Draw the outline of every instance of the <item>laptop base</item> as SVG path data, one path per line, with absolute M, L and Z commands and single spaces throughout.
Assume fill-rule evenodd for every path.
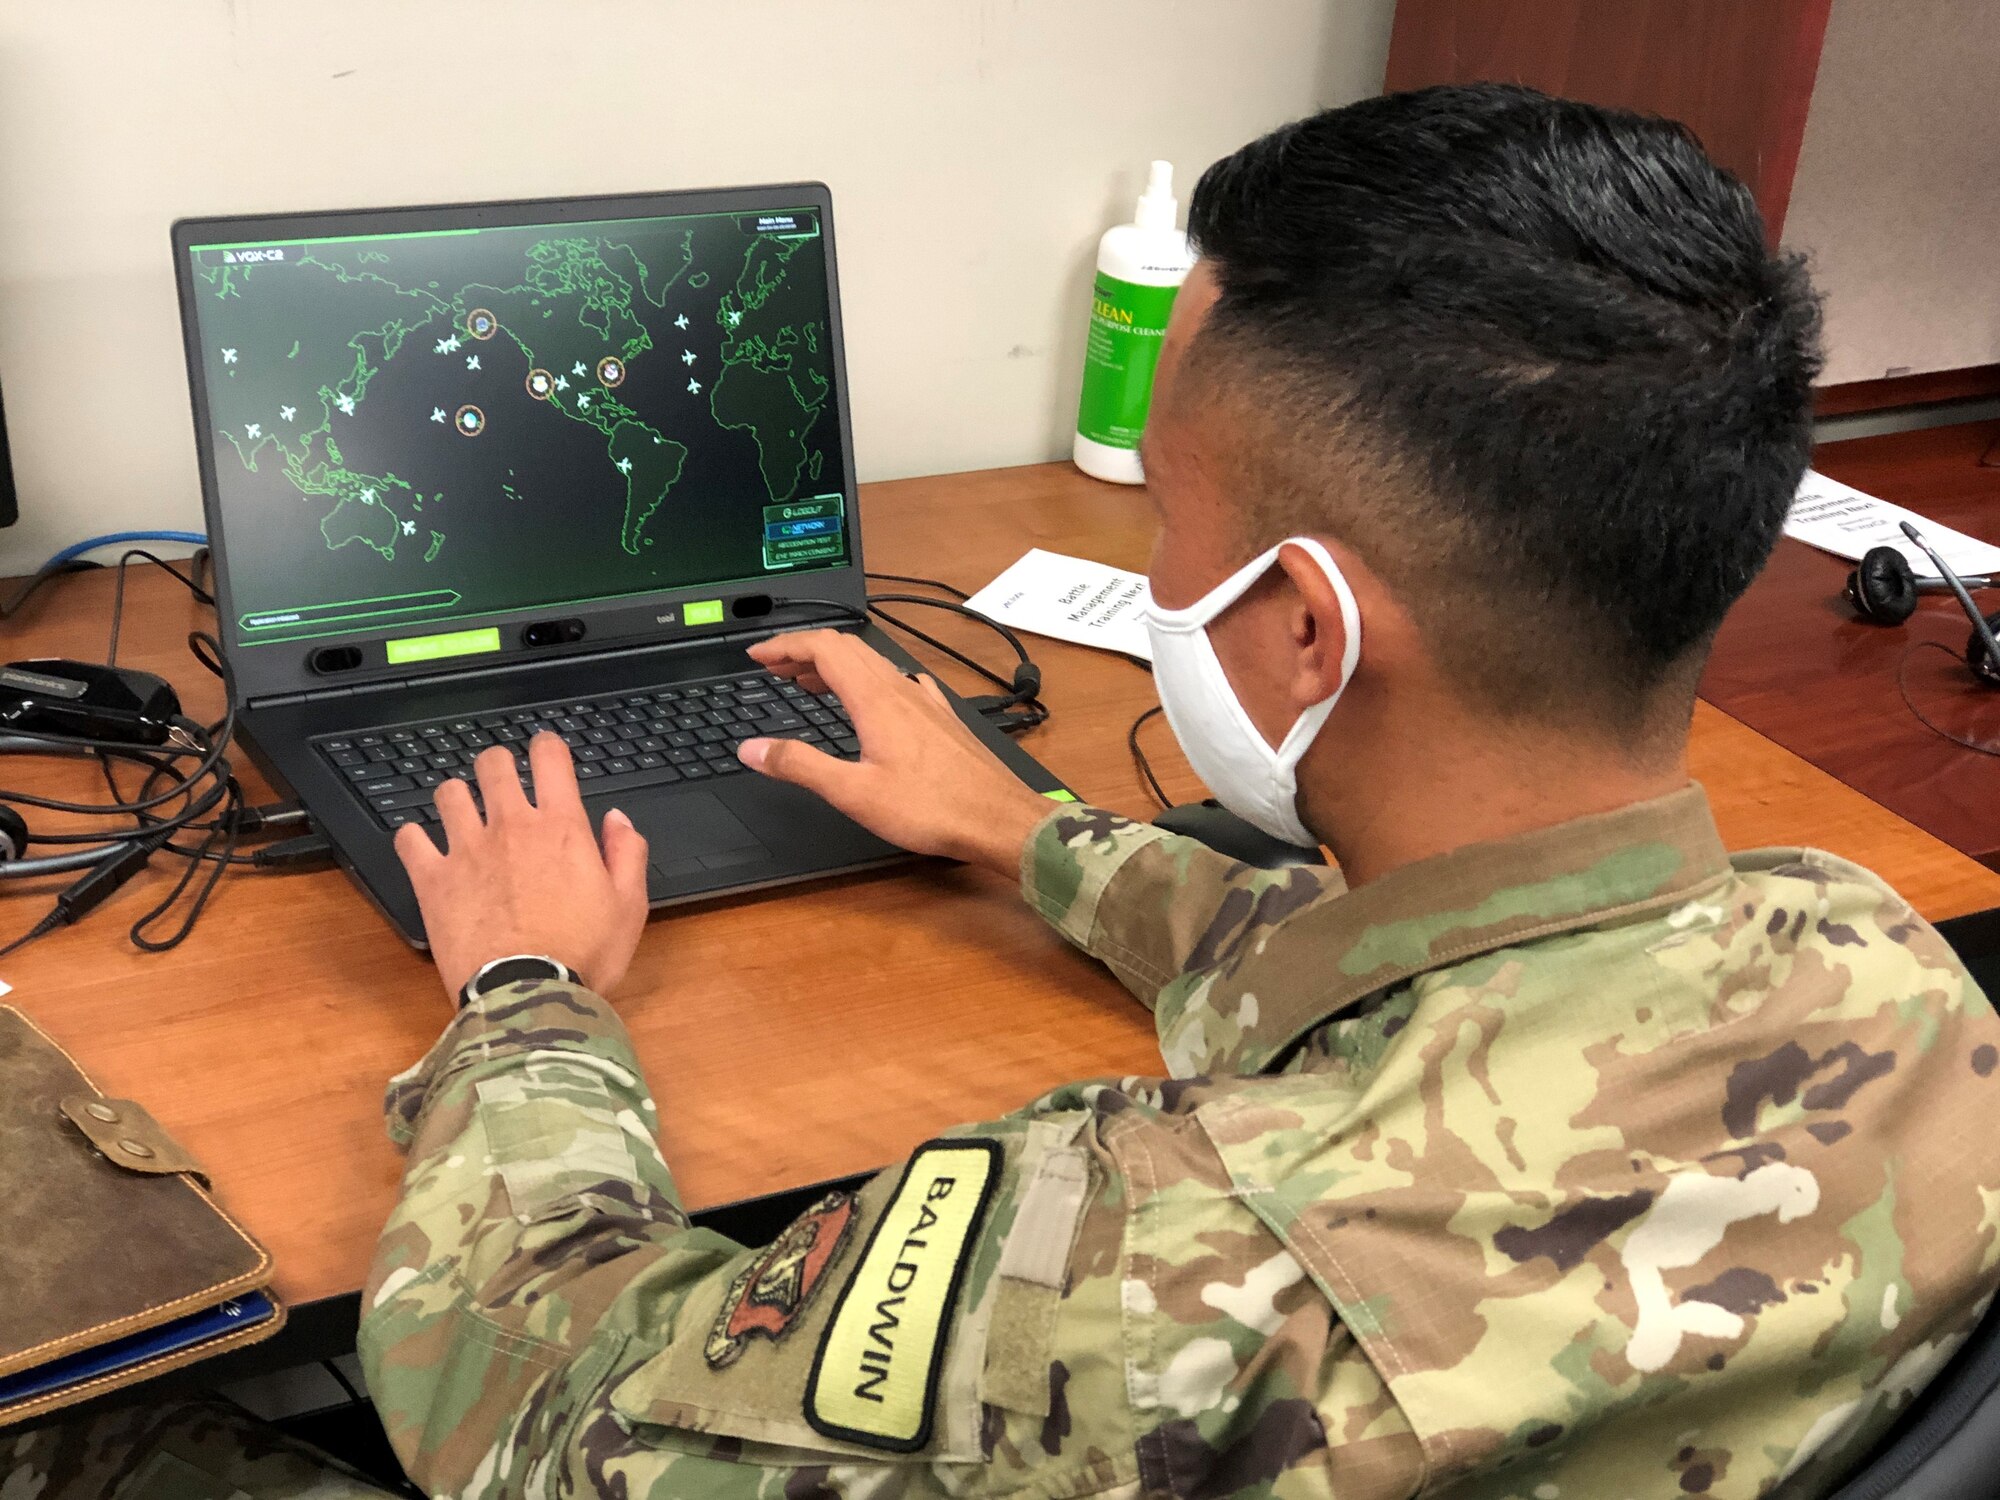
M 635 652 L 477 678 L 447 678 L 390 690 L 253 708 L 240 719 L 239 734 L 263 770 L 295 791 L 331 844 L 340 863 L 407 941 L 425 947 L 420 913 L 393 847 L 394 833 L 314 744 L 360 736 L 382 725 L 422 720 L 472 720 L 562 698 L 588 700 L 757 671 L 740 642 Z M 873 868 L 911 858 L 800 788 L 744 771 L 723 777 L 593 791 L 590 779 L 580 784 L 594 828 L 614 805 L 630 817 L 650 847 L 649 900 L 659 907 Z M 962 720 L 1029 788 L 1046 793 L 1063 790 L 1058 781 L 985 718 L 954 699 Z M 854 632 L 904 670 L 921 671 L 920 663 L 872 624 Z

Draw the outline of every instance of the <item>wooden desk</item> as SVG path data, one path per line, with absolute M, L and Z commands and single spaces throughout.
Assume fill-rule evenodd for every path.
M 665 1151 L 693 1208 L 866 1170 L 898 1158 L 940 1127 L 1009 1111 L 1063 1080 L 1160 1069 L 1149 1017 L 1110 979 L 1031 916 L 1004 881 L 932 865 L 675 911 L 652 924 L 621 1000 L 662 1107 Z M 0 962 L 18 1003 L 75 1053 L 108 1092 L 140 1098 L 212 1170 L 220 1196 L 276 1253 L 280 1294 L 297 1303 L 355 1290 L 396 1188 L 400 1162 L 383 1137 L 378 1104 L 385 1078 L 420 1056 L 448 1015 L 429 965 L 402 945 L 339 874 L 230 876 L 193 940 L 171 956 L 142 956 L 124 942 L 124 928 L 173 874 L 152 869 L 89 920 Z M 977 585 L 1035 543 L 1135 567 L 1147 559 L 1151 521 L 1146 498 L 1052 465 L 868 486 L 862 506 L 870 565 Z M 1733 844 L 1813 841 L 1882 869 L 1934 918 L 2000 905 L 2000 879 L 1710 708 L 1697 721 L 1696 764 Z M 1149 675 L 1119 660 L 1049 642 L 1036 645 L 1055 718 L 1027 742 L 1048 765 L 1094 802 L 1143 816 L 1149 806 L 1123 744 L 1130 720 L 1154 700 Z M 180 639 L 202 616 L 182 592 L 150 571 L 133 575 L 123 659 L 169 675 L 199 713 L 217 708 L 215 685 L 189 663 Z M 10 654 L 102 655 L 110 577 L 88 575 L 55 583 L 15 624 Z M 1148 740 L 1164 782 L 1177 798 L 1199 792 L 1161 725 Z M 24 929 L 42 912 L 49 885 L 0 896 L 0 930 Z M 925 623 L 974 650 L 992 652 L 980 629 L 925 612 Z M 81 768 L 50 767 L 50 783 Z
M 2000 868 L 2000 761 L 1939 738 L 1916 719 L 1899 694 L 1898 673 L 1906 663 L 1912 696 L 1944 728 L 2000 746 L 2000 694 L 1975 686 L 1968 671 L 1934 651 L 1910 652 L 1915 642 L 1936 641 L 1962 652 L 1970 624 L 1950 595 L 1924 595 L 1911 623 L 1889 628 L 1858 620 L 1841 594 L 1851 563 L 1789 539 L 1781 541 L 1768 568 L 1725 620 L 1700 691 L 1711 703 L 1986 865 Z M 2000 433 L 2000 422 L 1928 429 L 1824 445 L 1814 464 L 1827 475 L 1988 541 L 2000 542 L 2000 469 L 1980 467 L 1979 457 Z

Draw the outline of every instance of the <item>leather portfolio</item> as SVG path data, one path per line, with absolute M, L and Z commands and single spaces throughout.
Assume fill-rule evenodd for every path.
M 267 1291 L 271 1258 L 210 1196 L 199 1168 L 137 1102 L 105 1098 L 70 1057 L 18 1010 L 0 1005 L 0 1427 L 42 1414 L 277 1332 L 285 1313 Z

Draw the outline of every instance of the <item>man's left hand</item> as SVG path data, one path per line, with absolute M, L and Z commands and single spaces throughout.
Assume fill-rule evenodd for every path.
M 453 779 L 439 786 L 435 800 L 450 852 L 442 852 L 421 826 L 405 825 L 394 842 L 416 894 L 441 979 L 454 1000 L 480 966 L 499 958 L 532 953 L 564 962 L 600 995 L 616 988 L 628 967 L 647 918 L 647 843 L 621 811 L 608 811 L 602 822 L 602 848 L 591 832 L 568 747 L 554 734 L 541 733 L 529 745 L 535 797 L 530 803 L 507 748 L 484 750 L 475 765 L 485 816 L 464 784 Z

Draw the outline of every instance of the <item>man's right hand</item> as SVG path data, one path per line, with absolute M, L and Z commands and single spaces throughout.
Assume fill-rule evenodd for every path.
M 960 859 L 1015 878 L 1028 836 L 1053 807 L 1048 800 L 1020 783 L 959 719 L 937 684 L 928 677 L 911 678 L 853 635 L 822 629 L 779 636 L 750 647 L 750 655 L 762 666 L 812 691 L 838 694 L 860 740 L 860 760 L 848 763 L 801 741 L 762 738 L 745 741 L 738 751 L 743 764 L 768 776 L 805 787 L 882 838 L 914 852 Z

